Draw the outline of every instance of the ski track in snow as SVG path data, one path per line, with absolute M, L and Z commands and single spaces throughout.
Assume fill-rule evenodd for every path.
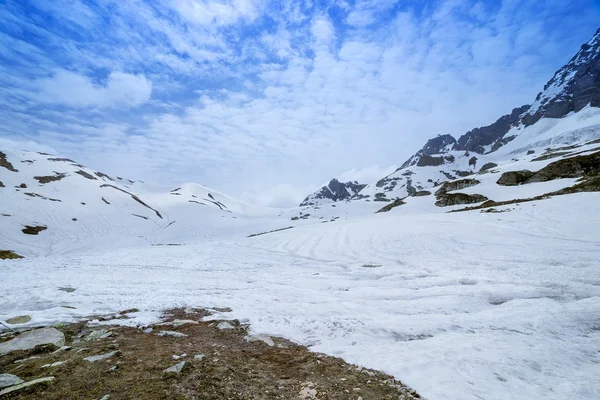
M 82 238 L 89 252 L 1 263 L 0 320 L 19 314 L 33 315 L 32 325 L 68 320 L 93 313 L 108 313 L 136 307 L 143 310 L 125 323 L 144 325 L 157 319 L 161 309 L 178 306 L 231 307 L 233 312 L 215 316 L 250 322 L 253 331 L 283 336 L 354 363 L 383 370 L 408 383 L 428 399 L 599 399 L 600 395 L 600 240 L 600 193 L 565 196 L 515 207 L 511 212 L 499 214 L 466 213 L 406 215 L 389 213 L 328 223 L 299 226 L 293 229 L 251 238 L 217 236 L 199 244 L 90 251 L 90 238 Z M 66 286 L 77 289 L 72 294 L 57 290 Z M 381 265 L 365 269 L 364 264 Z

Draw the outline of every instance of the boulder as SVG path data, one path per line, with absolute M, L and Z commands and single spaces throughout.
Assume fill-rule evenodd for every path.
M 31 321 L 31 317 L 28 315 L 22 315 L 24 316 L 19 316 L 11 318 L 5 321 L 7 322 L 7 323 L 12 325 L 19 324 L 24 324 L 30 321 Z
M 17 350 L 29 350 L 33 349 L 37 346 L 50 346 L 54 348 L 59 348 L 65 345 L 65 337 L 63 333 L 54 328 L 43 328 L 25 332 L 11 340 L 0 344 L 0 355 L 5 355 Z
M 0 392 L 0 397 L 10 394 L 12 394 L 24 389 L 26 389 L 32 386 L 40 384 L 48 384 L 54 381 L 55 377 L 45 377 L 43 378 L 35 379 L 31 381 L 24 383 L 8 387 Z
M 0 374 L 0 389 L 3 389 L 7 387 L 22 384 L 24 381 L 20 378 L 17 376 L 9 374 Z

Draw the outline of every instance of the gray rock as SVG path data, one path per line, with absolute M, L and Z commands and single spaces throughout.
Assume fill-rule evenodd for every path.
M 31 321 L 31 317 L 29 315 L 25 315 L 23 316 L 19 316 L 11 318 L 5 321 L 9 324 L 13 324 L 11 325 L 18 324 L 23 324 L 28 322 Z
M 43 378 L 35 379 L 31 381 L 17 385 L 12 386 L 0 391 L 0 397 L 9 394 L 14 393 L 32 386 L 39 384 L 48 384 L 54 381 L 55 377 L 45 377 Z
M 265 343 L 269 346 L 274 346 L 275 344 L 271 337 L 268 335 L 261 334 L 257 335 L 249 335 L 244 337 L 244 339 L 248 342 L 261 341 Z
M 199 324 L 199 322 L 198 321 L 186 319 L 184 320 L 175 319 L 175 320 L 159 324 L 157 324 L 162 326 L 167 325 L 171 325 L 169 326 L 177 327 L 182 326 L 188 324 Z
M 42 365 L 41 368 L 47 368 L 54 367 L 62 365 L 66 363 L 66 361 L 58 361 L 53 363 Z
M 326 199 L 336 201 L 348 200 L 359 193 L 367 184 L 360 184 L 354 180 L 354 182 L 350 181 L 345 183 L 340 182 L 334 178 L 329 182 L 327 186 L 323 186 L 320 190 L 306 197 L 304 201 L 300 205 L 300 207 L 319 204 L 319 200 Z
M 121 352 L 117 351 L 113 351 L 108 353 L 100 355 L 87 357 L 83 359 L 85 360 L 92 363 L 108 359 L 113 357 L 119 354 Z
M 163 371 L 165 373 L 172 373 L 179 374 L 183 369 L 186 364 L 186 361 L 183 361 L 173 366 L 168 368 Z
M 217 328 L 223 330 L 232 329 L 236 328 L 233 325 L 226 321 L 221 321 L 217 326 Z
M 38 356 L 32 356 L 27 358 L 14 361 L 14 363 L 19 364 L 26 363 L 26 362 L 42 358 Z
M 11 386 L 16 385 L 22 384 L 24 381 L 20 378 L 17 376 L 9 374 L 0 374 L 0 389 Z
M 201 361 L 205 358 L 205 355 L 203 354 L 198 354 L 194 356 L 194 360 Z
M 111 336 L 114 333 L 108 330 L 102 329 L 101 330 L 97 330 L 93 331 L 85 337 L 84 341 L 89 341 L 107 338 Z
M 172 331 L 160 331 L 158 334 L 158 336 L 169 336 L 179 338 L 187 337 L 189 335 L 180 332 Z
M 106 395 L 101 398 L 98 400 L 108 400 L 110 399 L 110 395 Z
M 11 340 L 0 344 L 0 355 L 4 355 L 17 350 L 30 350 L 41 345 L 50 345 L 59 348 L 65 345 L 65 337 L 63 333 L 54 328 L 43 328 L 25 332 Z

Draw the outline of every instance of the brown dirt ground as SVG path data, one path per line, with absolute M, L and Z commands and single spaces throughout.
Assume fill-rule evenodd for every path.
M 0 372 L 15 374 L 26 381 L 47 376 L 57 377 L 52 384 L 35 386 L 28 391 L 5 397 L 13 399 L 99 399 L 110 394 L 110 400 L 129 399 L 190 399 L 215 400 L 219 399 L 246 400 L 278 399 L 331 400 L 336 399 L 371 400 L 394 399 L 408 400 L 421 398 L 418 394 L 386 374 L 349 364 L 340 359 L 313 352 L 304 347 L 274 336 L 275 347 L 260 341 L 244 341 L 248 329 L 237 321 L 229 321 L 236 328 L 224 330 L 217 328 L 219 321 L 202 321 L 202 317 L 210 314 L 207 310 L 196 309 L 194 313 L 186 314 L 182 308 L 165 313 L 165 321 L 176 319 L 193 319 L 200 323 L 180 326 L 153 326 L 153 333 L 144 333 L 141 329 L 115 326 L 86 327 L 87 321 L 56 327 L 64 332 L 70 349 L 54 354 L 48 348 L 28 352 L 18 351 L 0 358 Z M 90 341 L 82 340 L 91 330 L 108 329 L 114 334 L 107 338 Z M 82 358 L 107 353 L 116 350 L 120 351 L 116 357 L 94 363 L 87 362 Z M 181 361 L 187 361 L 181 374 L 168 374 L 163 371 Z M 156 335 L 161 330 L 177 331 L 189 335 L 183 338 Z M 62 365 L 46 368 L 40 366 L 59 361 L 67 361 Z M 33 355 L 41 357 L 24 363 L 14 363 Z M 204 354 L 204 360 L 193 359 L 196 354 Z M 177 361 L 172 355 L 188 354 Z

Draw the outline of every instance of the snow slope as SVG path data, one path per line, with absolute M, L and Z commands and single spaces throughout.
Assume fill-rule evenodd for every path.
M 40 153 L 4 150 L 2 159 L 6 165 L 0 163 L 0 249 L 11 250 L 25 256 L 45 256 L 89 249 L 125 247 L 199 240 L 218 235 L 220 227 L 229 235 L 232 230 L 237 230 L 242 237 L 267 228 L 273 229 L 281 227 L 281 223 L 269 217 L 276 215 L 277 211 L 247 205 L 202 185 L 186 184 L 173 188 L 166 188 L 106 175 L 89 169 L 71 160 Z M 27 226 L 40 226 L 48 228 L 36 235 L 26 235 L 20 231 Z
M 23 314 L 33 315 L 32 324 L 65 321 L 90 314 L 113 312 L 134 307 L 143 310 L 126 323 L 142 325 L 157 319 L 160 310 L 175 306 L 231 307 L 234 312 L 221 315 L 250 322 L 254 331 L 284 336 L 355 363 L 383 370 L 406 382 L 430 400 L 453 399 L 600 399 L 600 357 L 597 347 L 600 337 L 600 242 L 597 231 L 600 221 L 600 193 L 583 193 L 505 207 L 513 210 L 502 214 L 470 213 L 389 213 L 324 223 L 308 223 L 293 229 L 244 239 L 235 232 L 189 245 L 131 248 L 2 262 L 0 276 L 4 291 L 0 292 L 0 319 Z M 69 294 L 57 289 L 65 286 L 77 289 Z

